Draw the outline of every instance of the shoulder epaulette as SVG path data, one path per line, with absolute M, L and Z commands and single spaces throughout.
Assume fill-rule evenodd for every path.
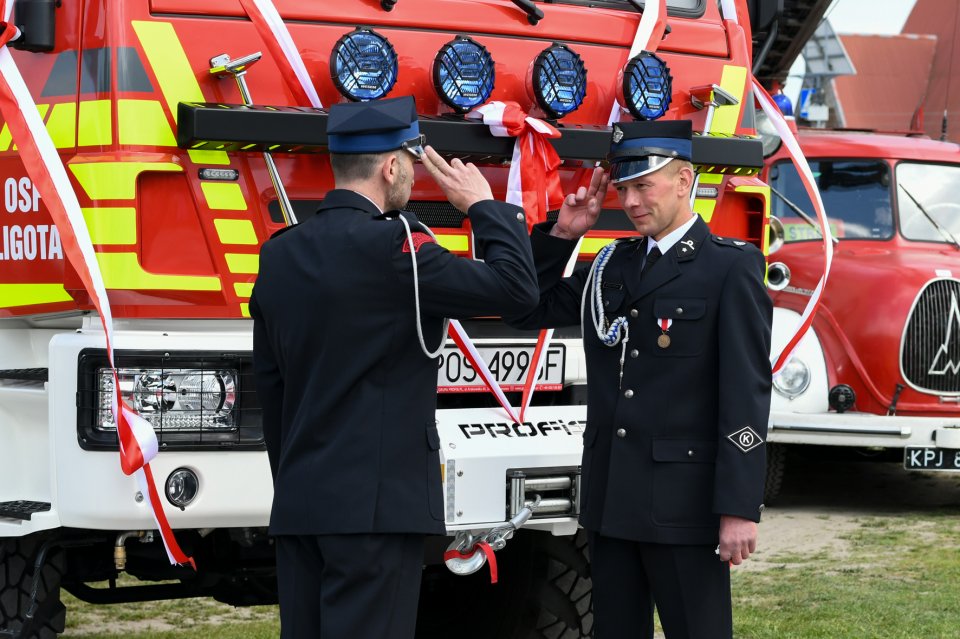
M 750 243 L 739 239 L 724 237 L 713 235 L 713 241 L 718 244 L 744 250 Z

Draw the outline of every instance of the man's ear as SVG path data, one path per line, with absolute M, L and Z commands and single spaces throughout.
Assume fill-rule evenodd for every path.
M 691 167 L 687 165 L 683 165 L 677 172 L 678 180 L 678 193 L 681 195 L 688 196 L 694 180 L 694 173 Z
M 392 153 L 385 154 L 381 166 L 382 179 L 392 186 L 399 176 L 399 160 L 396 154 Z

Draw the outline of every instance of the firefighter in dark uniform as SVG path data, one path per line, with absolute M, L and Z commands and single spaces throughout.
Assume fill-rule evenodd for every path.
M 769 354 L 772 306 L 764 285 L 765 262 L 762 253 L 748 242 L 712 235 L 703 220 L 691 210 L 690 193 L 693 182 L 690 122 L 629 122 L 614 126 L 610 177 L 623 208 L 641 237 L 622 240 L 600 252 L 592 267 L 562 279 L 562 271 L 576 241 L 595 223 L 606 186 L 596 175 L 587 195 L 588 206 L 563 210 L 557 222 L 537 226 L 530 235 L 542 293 L 537 311 L 512 323 L 526 328 L 583 324 L 588 383 L 588 414 L 582 468 L 581 524 L 587 531 L 592 564 L 594 612 L 598 639 L 652 637 L 654 603 L 668 639 L 719 639 L 732 637 L 730 564 L 739 564 L 755 551 L 765 476 L 765 447 L 771 385 Z
M 411 638 L 414 634 L 425 535 L 445 533 L 438 432 L 435 423 L 437 366 L 432 356 L 445 343 L 445 319 L 530 312 L 538 296 L 523 209 L 493 200 L 489 185 L 475 166 L 455 160 L 448 164 L 430 147 L 423 148 L 413 98 L 332 106 L 328 121 L 329 147 L 336 188 L 328 193 L 315 216 L 265 242 L 250 307 L 254 323 L 254 364 L 257 392 L 263 408 L 263 428 L 275 489 L 269 529 L 276 542 L 282 637 L 337 639 Z M 419 157 L 452 204 L 467 214 L 486 262 L 456 257 L 440 246 L 412 214 L 403 211 L 411 193 L 415 159 Z

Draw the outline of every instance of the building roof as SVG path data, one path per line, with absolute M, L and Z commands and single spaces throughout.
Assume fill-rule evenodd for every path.
M 842 43 L 857 73 L 849 76 L 840 76 L 834 79 L 834 93 L 837 101 L 839 126 L 846 128 L 903 131 L 911 130 L 918 111 L 928 93 L 928 84 L 937 48 L 938 37 L 930 35 L 839 35 Z M 930 113 L 928 101 L 925 113 Z
M 937 49 L 929 76 L 929 89 L 925 98 L 923 127 L 929 136 L 940 139 L 944 108 L 949 109 L 947 139 L 960 142 L 960 76 L 951 83 L 951 77 L 960 75 L 960 47 L 952 45 L 960 35 L 960 3 L 955 0 L 917 0 L 915 5 L 903 28 L 903 33 L 923 33 L 936 35 L 940 44 Z

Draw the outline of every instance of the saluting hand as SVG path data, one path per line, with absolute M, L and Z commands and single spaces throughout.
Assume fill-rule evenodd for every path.
M 551 235 L 565 239 L 578 239 L 587 233 L 596 222 L 604 201 L 609 184 L 609 175 L 600 167 L 594 169 L 589 187 L 580 187 L 576 192 L 567 195 L 559 212 L 557 222 L 550 231 Z
M 455 158 L 448 164 L 431 146 L 426 146 L 422 158 L 422 163 L 444 193 L 449 202 L 462 212 L 467 213 L 470 207 L 477 202 L 493 199 L 492 191 L 487 181 L 477 167 L 471 163 L 464 164 L 460 159 Z

